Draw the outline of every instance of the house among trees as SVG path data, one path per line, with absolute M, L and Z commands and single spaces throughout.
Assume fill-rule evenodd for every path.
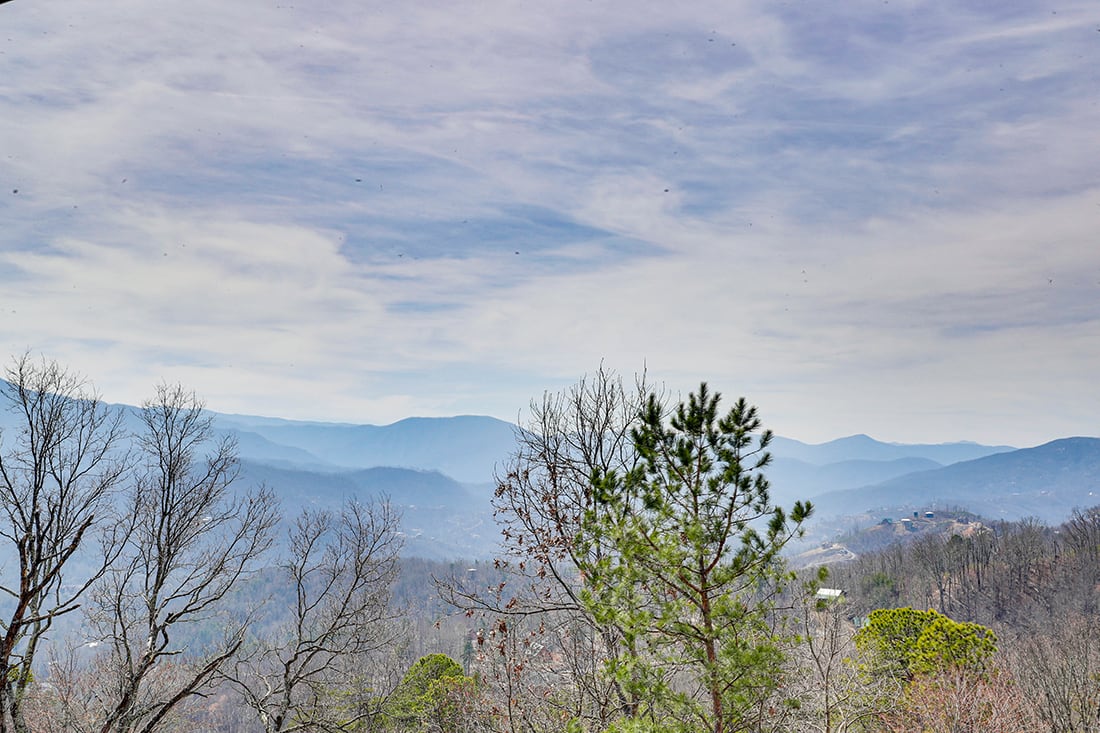
M 844 595 L 843 589 L 819 588 L 814 596 L 815 600 L 824 601 L 838 601 L 843 599 Z

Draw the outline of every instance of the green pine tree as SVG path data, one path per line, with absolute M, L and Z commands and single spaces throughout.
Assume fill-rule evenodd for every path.
M 648 726 L 666 730 L 708 730 L 717 733 L 746 729 L 759 702 L 772 692 L 780 675 L 781 645 L 771 623 L 769 597 L 787 578 L 778 553 L 812 512 L 809 503 L 796 503 L 789 514 L 772 504 L 763 470 L 769 462 L 770 431 L 761 431 L 756 409 L 740 398 L 726 414 L 719 413 L 720 396 L 703 385 L 668 416 L 656 396 L 651 395 L 632 437 L 641 460 L 637 468 L 623 476 L 612 473 L 593 476 L 594 507 L 586 513 L 577 543 L 607 543 L 616 551 L 582 568 L 586 579 L 585 602 L 596 619 L 623 629 L 623 653 L 609 662 L 609 671 L 635 701 L 624 730 Z
M 992 630 L 975 623 L 958 622 L 933 610 L 921 611 L 906 607 L 891 609 L 878 609 L 869 614 L 868 623 L 854 636 L 857 647 L 867 658 L 867 670 L 874 675 L 886 675 L 905 680 L 909 680 L 918 675 L 957 669 L 979 675 L 985 672 L 996 649 L 996 637 Z

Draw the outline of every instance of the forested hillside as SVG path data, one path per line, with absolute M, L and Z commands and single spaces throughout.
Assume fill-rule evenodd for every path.
M 815 512 L 808 502 L 780 505 L 770 492 L 771 434 L 746 399 L 726 401 L 704 383 L 677 404 L 603 369 L 534 405 L 490 500 L 437 472 L 374 468 L 317 473 L 240 459 L 234 438 L 221 432 L 193 392 L 166 383 L 137 411 L 105 405 L 77 378 L 55 363 L 16 358 L 0 391 L 9 413 L 0 441 L 0 536 L 10 560 L 1 567 L 0 731 L 121 733 L 333 731 L 698 731 L 1003 732 L 1100 730 L 1100 633 L 1093 622 L 1100 607 L 1100 508 L 1076 511 L 1058 526 L 931 512 L 878 525 L 848 561 L 792 572 L 784 554 Z M 464 561 L 401 557 L 411 542 L 407 511 L 430 532 L 452 521 L 448 501 L 489 501 L 499 539 L 499 557 Z M 955 464 L 1027 460 L 1072 447 L 1087 476 L 1092 443 L 1077 440 Z M 262 484 L 242 484 L 242 477 L 283 482 L 282 498 Z

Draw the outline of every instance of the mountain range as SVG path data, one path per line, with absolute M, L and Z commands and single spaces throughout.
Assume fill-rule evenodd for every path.
M 412 418 L 384 426 L 305 423 L 235 415 L 217 415 L 218 427 L 237 437 L 247 477 L 286 487 L 290 496 L 318 501 L 352 492 L 369 493 L 384 491 L 405 510 L 417 551 L 438 558 L 459 551 L 478 558 L 493 553 L 496 535 L 489 505 L 494 471 L 514 449 L 516 426 L 490 417 Z M 1100 502 L 1100 454 L 1100 438 L 1069 438 L 1026 449 L 966 442 L 937 444 L 889 444 L 864 435 L 854 435 L 817 445 L 777 436 L 771 446 L 773 460 L 768 469 L 773 501 L 785 507 L 803 498 L 815 503 L 817 520 L 828 526 L 842 517 L 859 517 L 867 521 L 904 511 L 958 506 L 991 519 L 1016 519 L 1032 515 L 1049 522 L 1062 521 L 1073 508 Z M 384 474 L 363 471 L 388 466 Z
M 817 495 L 813 501 L 822 514 L 853 514 L 858 512 L 879 510 L 888 514 L 890 510 L 947 507 L 959 507 L 990 519 L 1018 519 L 1029 516 L 1051 523 L 1062 522 L 1074 508 L 1100 504 L 1100 438 L 1075 437 L 1056 440 L 1036 447 L 1002 452 L 929 470 L 906 474 L 875 484 L 844 490 L 836 490 Z
M 412 417 L 385 426 L 303 422 L 236 415 L 217 415 L 217 425 L 222 429 L 237 436 L 242 456 L 320 469 L 385 466 L 437 470 L 461 482 L 482 483 L 491 481 L 494 465 L 510 454 L 514 441 L 514 425 L 497 419 L 481 416 L 462 416 L 443 418 Z
M 490 417 L 469 415 L 440 418 L 410 418 L 385 426 L 295 421 L 266 417 L 212 413 L 218 433 L 235 438 L 241 462 L 241 481 L 246 485 L 265 484 L 279 495 L 288 513 L 305 506 L 334 506 L 350 497 L 386 496 L 402 510 L 407 554 L 437 559 L 489 557 L 494 554 L 498 537 L 490 503 L 495 469 L 505 462 L 515 447 L 516 425 Z M 852 516 L 865 523 L 912 510 L 958 507 L 994 520 L 1034 516 L 1051 523 L 1063 521 L 1072 509 L 1100 503 L 1100 438 L 1070 437 L 1027 449 L 971 443 L 919 444 L 884 443 L 865 435 L 856 435 L 816 445 L 776 436 L 770 449 L 774 458 L 767 471 L 774 502 L 784 507 L 805 498 L 815 503 L 815 521 L 825 528 Z M 0 431 L 16 429 L 15 415 L 0 409 Z M 137 428 L 136 408 L 122 406 L 128 426 Z

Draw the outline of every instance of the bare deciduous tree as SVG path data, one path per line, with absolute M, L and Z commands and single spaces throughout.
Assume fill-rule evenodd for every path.
M 891 714 L 880 716 L 878 722 L 883 733 L 924 733 L 931 731 L 950 733 L 1039 733 L 1047 729 L 1038 718 L 1016 684 L 1003 673 L 996 670 L 985 676 L 974 676 L 958 666 L 927 675 L 920 675 L 908 685 L 899 710 Z
M 564 695 L 567 689 L 554 683 L 563 674 L 569 675 L 574 698 L 562 712 L 602 728 L 632 704 L 627 694 L 604 673 L 603 661 L 619 649 L 619 631 L 611 625 L 596 623 L 579 598 L 583 580 L 577 568 L 594 565 L 608 549 L 597 541 L 582 551 L 576 542 L 584 515 L 595 507 L 592 476 L 628 472 L 638 463 L 631 436 L 649 391 L 643 376 L 633 385 L 625 384 L 620 376 L 603 367 L 560 393 L 548 393 L 530 406 L 530 416 L 517 431 L 517 449 L 498 476 L 493 508 L 503 536 L 504 556 L 497 563 L 512 579 L 494 589 L 472 588 L 456 579 L 439 584 L 442 597 L 471 616 L 478 615 L 486 621 L 498 654 L 507 656 L 510 649 L 529 649 L 534 642 L 547 649 L 545 670 L 525 657 L 505 664 L 509 682 L 508 705 L 517 700 L 515 688 L 528 684 L 533 698 L 551 700 L 544 691 L 551 686 Z M 528 637 L 532 630 L 543 639 L 509 639 L 504 628 Z
M 246 705 L 253 710 L 267 732 L 345 730 L 377 713 L 378 692 L 366 679 L 369 655 L 392 645 L 398 630 L 389 602 L 391 585 L 398 572 L 398 556 L 400 549 L 399 516 L 385 500 L 367 503 L 348 502 L 339 513 L 306 510 L 290 530 L 288 556 L 280 574 L 293 596 L 290 618 L 282 628 L 256 641 L 256 652 L 241 659 L 223 675 L 239 690 Z M 371 694 L 365 699 L 355 687 L 367 688 Z
M 120 452 L 124 437 L 120 413 L 105 406 L 82 378 L 49 361 L 35 361 L 23 354 L 6 371 L 6 382 L 0 383 L 0 397 L 16 418 L 17 429 L 3 435 L 0 451 L 0 536 L 10 547 L 16 563 L 0 570 L 0 587 L 5 603 L 0 629 L 0 732 L 27 730 L 21 707 L 32 681 L 32 667 L 39 644 L 58 617 L 78 609 L 81 596 L 101 576 L 116 557 L 127 526 L 112 517 L 112 500 L 126 474 L 126 459 Z M 102 529 L 100 553 L 83 553 L 96 529 Z M 77 578 L 67 572 L 77 558 L 82 566 Z
M 179 706 L 204 690 L 243 644 L 246 621 L 228 622 L 222 602 L 268 548 L 278 513 L 273 495 L 264 489 L 237 494 L 230 488 L 239 473 L 235 443 L 229 439 L 215 440 L 211 418 L 193 393 L 174 385 L 160 385 L 155 399 L 145 404 L 141 413 L 143 432 L 137 439 L 144 461 L 134 485 L 131 509 L 137 523 L 123 554 L 97 586 L 88 624 L 106 648 L 102 684 L 97 692 L 102 713 L 94 728 L 102 733 L 153 732 Z M 188 648 L 188 637 L 203 624 L 220 630 L 220 638 L 202 648 Z
M 1100 630 L 1093 615 L 1067 614 L 1037 632 L 1030 628 L 1013 641 L 1008 654 L 1010 664 L 1021 691 L 1029 699 L 1048 730 L 1054 733 L 1100 733 Z
M 865 730 L 871 719 L 890 712 L 895 708 L 903 690 L 901 683 L 891 679 L 875 679 L 864 673 L 853 639 L 856 629 L 848 617 L 852 610 L 845 598 L 832 598 L 815 594 L 828 575 L 819 570 L 816 580 L 806 585 L 796 603 L 795 624 L 801 641 L 790 649 L 784 686 L 780 688 L 772 705 L 773 730 L 796 730 L 808 733 L 848 733 Z

